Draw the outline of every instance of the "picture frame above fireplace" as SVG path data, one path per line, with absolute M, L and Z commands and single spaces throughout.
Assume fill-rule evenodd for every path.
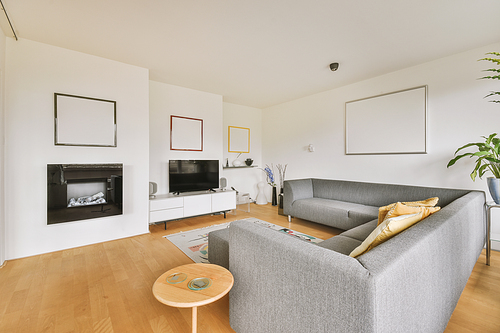
M 116 101 L 58 93 L 54 93 L 55 137 L 55 146 L 83 146 L 106 147 L 117 147 Z

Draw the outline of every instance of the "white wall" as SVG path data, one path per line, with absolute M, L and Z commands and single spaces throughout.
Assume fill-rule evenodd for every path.
M 1 192 L 0 199 L 0 266 L 4 265 L 5 257 L 5 243 L 6 239 L 5 232 L 5 220 L 4 189 L 4 154 L 5 150 L 4 146 L 5 144 L 4 113 L 4 102 L 5 100 L 4 95 L 5 61 L 5 56 L 6 38 L 2 30 L 0 28 L 0 194 Z
M 238 159 L 244 165 L 244 161 L 248 158 L 253 159 L 253 165 L 258 166 L 255 168 L 224 169 L 223 175 L 228 181 L 228 188 L 233 187 L 241 193 L 249 193 L 250 197 L 255 200 L 258 192 L 257 183 L 265 179 L 265 173 L 261 170 L 262 166 L 262 110 L 255 108 L 228 103 L 224 103 L 224 109 L 223 132 L 224 136 L 223 149 L 223 163 L 226 164 L 226 159 L 229 159 L 229 166 L 236 159 L 239 153 L 228 153 L 228 126 L 244 127 L 250 129 L 250 153 L 242 153 Z M 272 200 L 269 196 L 268 201 Z
M 482 70 L 493 67 L 489 62 L 476 61 L 492 51 L 500 52 L 500 43 L 491 45 L 430 62 L 336 89 L 272 107 L 262 110 L 267 120 L 263 122 L 263 163 L 288 163 L 287 179 L 310 177 L 422 185 L 442 187 L 476 189 L 488 192 L 485 179 L 474 182 L 468 177 L 473 168 L 473 161 L 461 161 L 448 170 L 446 166 L 457 148 L 467 143 L 481 141 L 480 136 L 500 131 L 500 105 L 488 102 L 482 98 L 491 90 L 498 90 L 498 81 L 477 79 L 483 75 Z M 428 85 L 428 154 L 422 155 L 345 155 L 344 102 L 421 85 Z M 500 220 L 494 221 L 493 232 L 500 233 Z M 306 150 L 307 144 L 313 144 L 317 150 L 312 153 Z M 381 132 L 391 131 L 391 128 L 379 128 Z
M 12 259 L 131 236 L 148 232 L 148 182 L 149 140 L 148 133 L 149 83 L 148 70 L 101 58 L 23 39 L 16 41 L 8 38 L 6 52 L 6 106 L 5 123 L 6 127 L 5 190 L 7 246 L 6 259 Z M 123 163 L 124 171 L 123 215 L 53 225 L 47 226 L 47 163 L 108 163 L 112 162 Z M 117 101 L 118 148 L 91 147 L 67 147 L 54 145 L 54 107 L 53 96 L 55 92 L 113 100 Z
M 221 161 L 220 176 L 222 172 L 222 148 L 223 136 L 222 131 L 223 107 L 222 96 L 158 82 L 150 81 L 150 130 L 149 134 L 150 144 L 150 175 L 149 180 L 158 184 L 158 194 L 168 194 L 168 160 L 173 159 L 215 159 Z M 203 132 L 204 138 L 203 151 L 180 151 L 170 150 L 170 115 L 203 119 Z

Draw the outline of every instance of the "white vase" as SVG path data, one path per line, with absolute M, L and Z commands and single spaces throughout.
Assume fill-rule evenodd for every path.
M 241 166 L 242 162 L 236 159 L 237 160 L 235 160 L 232 162 L 233 166 L 237 167 L 240 166 Z
M 257 184 L 259 192 L 258 193 L 256 199 L 256 204 L 261 205 L 266 205 L 268 202 L 264 192 L 264 189 L 266 185 L 266 183 L 262 181 Z

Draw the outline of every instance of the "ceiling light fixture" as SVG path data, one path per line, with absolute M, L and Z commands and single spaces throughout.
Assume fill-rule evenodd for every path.
M 330 66 L 331 71 L 336 71 L 338 69 L 339 65 L 339 63 L 335 62 L 336 63 L 332 63 L 328 66 Z

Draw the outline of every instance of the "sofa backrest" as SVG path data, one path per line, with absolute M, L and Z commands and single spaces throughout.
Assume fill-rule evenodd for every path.
M 377 317 L 377 332 L 440 332 L 444 330 L 483 248 L 485 241 L 485 193 L 480 191 L 472 191 L 447 205 L 439 211 L 357 258 L 360 263 L 368 270 L 375 280 L 376 297 L 375 302 Z
M 375 206 L 383 206 L 395 202 L 413 201 L 426 199 L 432 197 L 439 197 L 438 206 L 444 207 L 456 199 L 470 192 L 470 190 L 451 189 L 403 185 L 373 183 L 350 181 L 322 179 L 311 179 L 312 184 L 313 196 L 319 198 L 330 199 Z

